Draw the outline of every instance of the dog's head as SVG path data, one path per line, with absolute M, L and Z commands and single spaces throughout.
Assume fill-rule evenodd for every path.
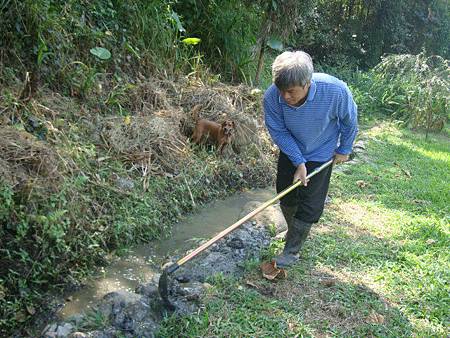
M 235 124 L 234 121 L 230 120 L 225 120 L 227 121 L 222 122 L 221 126 L 223 131 L 224 135 L 229 136 L 231 136 L 235 128 Z

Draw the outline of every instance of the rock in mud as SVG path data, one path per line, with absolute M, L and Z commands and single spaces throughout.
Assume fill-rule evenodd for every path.
M 254 226 L 250 223 L 246 223 L 218 242 L 204 253 L 188 262 L 177 271 L 174 275 L 173 279 L 204 282 L 207 278 L 216 274 L 220 274 L 238 277 L 244 274 L 243 264 L 246 260 L 258 257 L 261 249 L 270 245 L 270 236 L 268 231 L 263 227 L 258 225 Z
M 134 336 L 143 337 L 153 337 L 153 333 L 157 328 L 157 322 L 161 320 L 161 312 L 157 310 L 161 308 L 159 299 L 149 298 L 139 294 L 125 291 L 117 291 L 105 295 L 98 307 L 98 311 L 100 311 L 105 318 L 107 318 L 114 327 Z
M 151 298 L 155 298 L 155 299 L 159 297 L 159 293 L 157 283 L 155 282 L 151 282 L 147 284 L 142 284 L 137 287 L 135 291 L 137 293 L 145 296 Z
M 62 323 L 60 324 L 54 324 L 49 327 L 44 334 L 43 337 L 48 338 L 64 338 L 69 337 L 69 336 L 72 332 L 74 329 L 73 325 L 69 323 Z
M 270 225 L 274 225 L 277 233 L 281 232 L 287 229 L 287 225 L 284 218 L 280 208 L 279 204 L 275 204 L 268 207 L 260 212 L 251 219 L 258 224 Z M 243 217 L 257 208 L 261 205 L 261 202 L 251 201 L 244 205 L 243 209 L 241 213 L 240 217 Z

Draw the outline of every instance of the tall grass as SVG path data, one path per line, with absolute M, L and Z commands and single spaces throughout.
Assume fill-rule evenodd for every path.
M 428 135 L 428 131 L 438 131 L 443 129 L 449 117 L 450 87 L 450 70 L 448 61 L 438 56 L 427 56 L 423 53 L 416 55 L 394 55 L 384 58 L 373 70 L 375 78 L 372 90 L 379 99 L 381 109 L 395 118 L 404 121 L 412 127 L 425 129 Z
M 430 131 L 441 131 L 445 126 L 449 118 L 450 86 L 450 70 L 448 61 L 439 56 L 427 56 L 422 53 L 417 55 L 404 54 L 387 56 L 375 67 L 371 71 L 364 72 L 352 69 L 344 65 L 340 67 L 332 67 L 325 65 L 318 65 L 317 70 L 327 72 L 340 78 L 348 83 L 359 107 L 360 118 L 364 121 L 368 119 L 379 118 L 388 118 L 399 121 L 412 128 L 424 130 L 427 136 Z

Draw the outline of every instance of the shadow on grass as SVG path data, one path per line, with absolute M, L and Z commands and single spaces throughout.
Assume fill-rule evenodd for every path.
M 356 237 L 347 233 L 349 225 L 332 228 L 320 224 L 313 231 L 312 237 L 306 242 L 300 262 L 288 270 L 288 278 L 275 284 L 262 279 L 258 270 L 253 272 L 251 276 L 252 283 L 262 295 L 268 295 L 288 304 L 302 317 L 303 324 L 313 329 L 314 335 L 363 336 L 402 337 L 411 336 L 412 326 L 408 319 L 396 305 L 390 302 L 382 295 L 369 286 L 361 275 L 369 267 L 377 267 L 390 260 L 395 261 L 395 254 L 397 247 L 394 242 L 386 242 L 382 239 L 376 237 L 365 231 L 360 231 Z

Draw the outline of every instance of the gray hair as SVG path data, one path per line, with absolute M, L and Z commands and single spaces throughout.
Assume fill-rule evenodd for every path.
M 304 87 L 306 84 L 311 82 L 313 71 L 313 65 L 311 56 L 303 51 L 299 51 L 291 52 L 287 51 L 277 56 L 272 65 L 272 73 L 273 81 L 279 90 L 286 90 L 291 87 L 296 86 L 300 86 Z

